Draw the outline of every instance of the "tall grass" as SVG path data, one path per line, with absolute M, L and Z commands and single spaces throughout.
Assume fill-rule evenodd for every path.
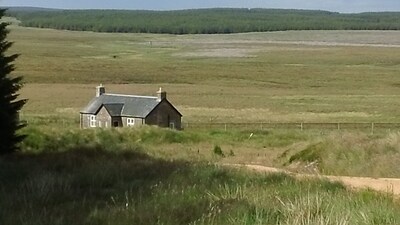
M 209 138 L 214 140 L 225 144 L 244 143 L 251 143 L 256 144 L 263 147 L 282 147 L 290 145 L 297 142 L 304 141 L 308 140 L 312 135 L 312 133 L 301 132 L 294 130 L 290 129 L 278 130 L 269 130 L 247 129 L 241 129 L 221 130 L 215 129 L 217 130 L 206 130 L 205 132 Z
M 117 151 L 130 149 L 142 151 L 157 157 L 170 160 L 177 159 L 182 159 L 191 161 L 208 160 L 215 162 L 221 161 L 227 163 L 262 164 L 269 166 L 283 166 L 303 172 L 317 172 L 322 174 L 381 177 L 400 177 L 400 168 L 396 165 L 400 165 L 400 133 L 391 133 L 375 135 L 353 132 L 332 132 L 324 135 L 319 132 L 305 132 L 289 130 L 269 131 L 234 130 L 226 131 L 220 130 L 178 131 L 147 126 L 130 129 L 62 129 L 58 128 L 29 126 L 22 131 L 28 136 L 21 145 L 23 152 L 57 152 L 84 147 L 85 148 L 100 148 L 110 151 Z M 218 155 L 227 157 L 214 157 Z
M 31 127 L 24 131 L 32 133 L 23 144 L 23 152 L 0 159 L 0 179 L 3 183 L 0 187 L 0 224 L 35 224 L 40 225 L 61 224 L 167 224 L 297 224 L 400 224 L 400 204 L 389 195 L 381 195 L 370 191 L 354 192 L 347 190 L 341 183 L 332 183 L 325 180 L 298 180 L 286 174 L 257 174 L 242 170 L 222 168 L 206 161 L 187 160 L 163 159 L 156 154 L 152 156 L 146 153 L 149 146 L 158 147 L 161 153 L 164 146 L 179 144 L 195 145 L 199 142 L 207 142 L 209 137 L 215 137 L 214 141 L 221 141 L 221 136 L 230 134 L 181 132 L 153 127 L 144 127 L 136 129 L 97 129 L 61 131 L 57 129 L 43 130 Z M 397 146 L 396 135 L 389 138 L 375 138 L 375 143 L 384 141 L 390 146 Z M 253 142 L 259 145 L 261 140 L 257 140 L 261 134 L 255 134 Z M 240 142 L 252 140 L 239 138 Z M 229 141 L 235 140 L 236 133 Z M 334 136 L 327 136 L 326 141 Z M 211 148 L 206 150 L 211 153 Z
M 130 129 L 62 129 L 58 128 L 29 126 L 22 131 L 28 136 L 21 145 L 23 152 L 58 152 L 78 148 L 102 148 L 108 151 L 133 150 L 140 150 L 157 157 L 170 160 L 177 159 L 182 159 L 191 161 L 208 160 L 215 162 L 222 161 L 226 163 L 261 164 L 268 166 L 283 166 L 303 172 L 317 172 L 322 174 L 379 177 L 400 177 L 400 149 L 400 133 L 384 133 L 376 135 L 354 132 L 333 132 L 326 134 L 312 131 L 306 132 L 287 130 L 258 131 L 244 130 L 204 130 L 178 131 L 147 126 Z
M 183 161 L 167 161 L 153 158 L 145 154 L 131 150 L 115 152 L 96 148 L 79 148 L 62 152 L 49 152 L 37 154 L 22 154 L 0 159 L 0 178 L 3 182 L 0 191 L 0 224 L 26 224 L 49 225 L 60 224 L 164 224 L 168 225 L 191 224 L 344 224 L 398 224 L 400 220 L 400 205 L 389 196 L 376 194 L 368 191 L 353 194 L 340 184 L 321 180 L 307 180 L 299 181 L 285 174 L 262 175 L 238 170 L 230 170 L 203 163 L 190 164 Z
M 23 142 L 21 148 L 27 152 L 54 152 L 63 151 L 80 147 L 100 147 L 112 151 L 123 149 L 138 149 L 144 144 L 148 144 L 155 145 L 173 143 L 195 143 L 201 140 L 201 137 L 195 133 L 181 132 L 175 130 L 165 129 L 161 129 L 156 127 L 144 126 L 139 128 L 109 129 L 88 129 L 84 130 L 78 129 L 71 129 L 47 128 L 43 129 L 34 126 L 24 129 L 23 133 L 28 134 L 28 136 Z
M 400 177 L 400 168 L 396 165 L 400 165 L 400 133 L 390 133 L 377 136 L 370 135 L 363 133 L 353 133 L 345 132 L 343 133 L 333 133 L 314 140 L 309 145 L 302 149 L 295 150 L 290 153 L 286 152 L 282 156 L 287 160 L 285 165 L 296 164 L 301 167 L 309 165 L 313 165 L 320 173 L 338 175 L 364 176 L 379 177 Z

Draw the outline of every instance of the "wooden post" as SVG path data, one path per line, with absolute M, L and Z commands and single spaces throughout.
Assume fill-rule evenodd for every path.
M 227 130 L 227 124 L 225 122 L 225 127 L 224 128 L 226 132 Z
M 301 131 L 303 131 L 303 123 L 301 123 Z
M 338 130 L 340 130 L 340 123 L 338 123 L 337 126 Z
M 374 134 L 374 123 L 372 123 L 371 126 L 371 134 Z

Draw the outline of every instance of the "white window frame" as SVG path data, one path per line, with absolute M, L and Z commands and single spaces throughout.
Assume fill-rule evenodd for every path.
M 128 127 L 136 125 L 135 124 L 135 118 L 127 118 L 127 125 Z
M 96 127 L 96 115 L 90 115 L 89 121 L 90 125 L 90 127 Z

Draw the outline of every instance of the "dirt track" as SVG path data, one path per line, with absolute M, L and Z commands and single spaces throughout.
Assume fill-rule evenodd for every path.
M 264 172 L 277 173 L 277 172 L 289 174 L 299 178 L 309 177 L 322 178 L 326 178 L 332 181 L 337 181 L 341 182 L 347 186 L 352 188 L 359 189 L 369 188 L 378 191 L 384 192 L 388 192 L 395 195 L 400 195 L 400 179 L 390 178 L 378 178 L 360 177 L 338 176 L 315 175 L 305 174 L 301 174 L 293 173 L 280 169 L 269 167 L 257 165 L 233 164 L 224 164 L 225 166 L 229 166 L 241 168 L 247 168 L 259 172 Z

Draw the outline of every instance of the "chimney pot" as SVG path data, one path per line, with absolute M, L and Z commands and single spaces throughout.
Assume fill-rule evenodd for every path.
M 164 91 L 163 91 L 161 87 L 160 87 L 158 91 L 157 92 L 157 100 L 160 102 L 165 99 L 166 99 L 167 93 Z
M 104 94 L 105 94 L 105 88 L 102 83 L 101 85 L 100 83 L 100 85 L 96 87 L 96 97 L 98 97 Z

